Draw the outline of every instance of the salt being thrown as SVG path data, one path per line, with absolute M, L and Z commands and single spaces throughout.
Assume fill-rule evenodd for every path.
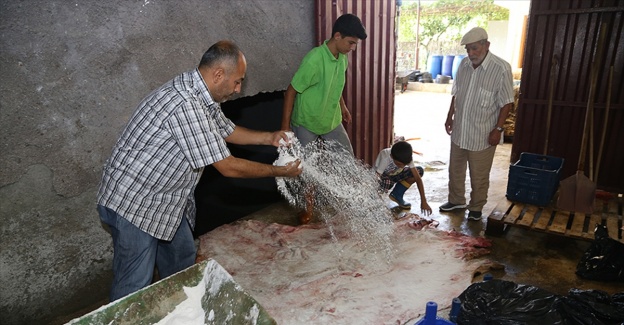
M 279 143 L 278 151 L 279 155 L 273 164 L 275 166 L 284 166 L 290 163 L 302 158 L 301 146 L 298 141 L 293 132 L 286 132 L 287 138 L 288 136 L 288 141 L 281 139 Z M 299 167 L 300 169 L 304 166 L 300 163 Z
M 303 147 L 294 135 L 290 134 L 288 143 L 284 142 L 278 149 L 279 156 L 274 164 L 279 165 L 298 159 L 305 163 L 302 173 L 298 178 L 277 178 L 278 189 L 291 205 L 301 209 L 305 208 L 306 200 L 304 192 L 314 192 L 315 212 L 328 227 L 332 237 L 336 240 L 333 223 L 345 223 L 358 244 L 363 250 L 374 253 L 377 258 L 383 257 L 387 262 L 394 254 L 391 237 L 393 231 L 392 216 L 378 193 L 378 181 L 377 176 L 373 170 L 355 158 L 335 141 L 316 140 Z

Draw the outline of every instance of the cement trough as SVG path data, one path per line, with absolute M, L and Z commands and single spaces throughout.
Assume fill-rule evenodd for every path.
M 176 315 L 180 310 L 174 311 L 176 307 L 184 305 L 194 299 L 201 301 L 201 310 L 199 307 L 200 301 L 194 301 L 196 308 L 183 310 L 185 315 L 199 313 L 199 318 L 203 315 L 202 324 L 277 324 L 274 320 L 256 300 L 247 293 L 235 282 L 230 274 L 213 259 L 209 259 L 151 285 L 123 298 L 115 301 L 81 317 L 73 320 L 66 324 L 100 325 L 119 324 L 155 324 L 161 322 L 168 325 L 165 318 L 171 313 L 170 317 Z M 205 289 L 203 293 L 197 296 L 190 294 L 191 290 Z M 179 319 L 173 323 L 181 324 Z M 196 324 L 189 321 L 188 324 Z

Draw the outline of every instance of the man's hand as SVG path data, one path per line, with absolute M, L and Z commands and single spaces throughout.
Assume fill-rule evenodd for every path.
M 451 116 L 447 116 L 447 118 L 445 122 L 445 129 L 447 134 L 450 135 L 451 135 L 453 127 L 453 117 Z
M 288 136 L 284 130 L 279 130 L 281 131 L 276 131 L 271 134 L 271 140 L 270 144 L 276 147 L 280 147 L 280 140 L 282 140 L 288 144 L 290 144 L 290 140 Z
M 348 124 L 350 124 L 352 120 L 352 117 L 348 109 L 344 109 L 342 112 L 342 120 Z
M 301 161 L 298 158 L 297 160 L 286 164 L 285 166 L 274 166 L 276 172 L 276 176 L 279 177 L 295 177 L 301 174 L 302 172 L 302 168 L 300 168 Z
M 348 108 L 347 107 L 343 97 L 341 95 L 339 103 L 341 111 L 342 119 L 342 120 L 348 124 L 350 124 L 352 120 L 352 117 Z
M 488 142 L 491 146 L 495 146 L 499 144 L 501 139 L 502 133 L 502 132 L 496 129 L 495 129 L 491 131 L 488 137 Z

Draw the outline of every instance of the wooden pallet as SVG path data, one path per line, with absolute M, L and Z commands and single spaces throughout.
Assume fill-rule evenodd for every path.
M 516 226 L 538 231 L 593 241 L 594 237 L 595 224 L 601 224 L 607 227 L 610 237 L 623 243 L 622 219 L 623 199 L 621 194 L 618 195 L 596 198 L 594 213 L 590 215 L 561 211 L 551 207 L 539 207 L 527 204 L 509 201 L 505 199 L 499 203 L 488 217 L 486 229 L 486 235 L 501 235 L 511 226 Z

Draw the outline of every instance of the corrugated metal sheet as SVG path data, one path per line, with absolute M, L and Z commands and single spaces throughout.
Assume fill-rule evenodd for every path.
M 317 37 L 317 45 L 331 37 L 331 29 L 334 21 L 343 14 L 350 13 L 358 16 L 366 28 L 368 36 L 366 40 L 360 42 L 356 51 L 349 54 L 349 66 L 347 72 L 347 80 L 343 94 L 344 99 L 352 115 L 352 123 L 345 126 L 350 137 L 356 157 L 369 164 L 373 163 L 378 152 L 389 145 L 393 136 L 394 93 L 396 50 L 395 24 L 396 6 L 395 0 L 344 0 L 340 1 L 316 0 L 317 17 L 316 21 Z
M 594 104 L 593 135 L 588 142 L 594 147 L 593 155 L 588 154 L 585 160 L 585 175 L 590 176 L 597 166 L 599 149 L 607 103 L 608 79 L 610 65 L 614 67 L 612 90 L 603 152 L 597 182 L 599 188 L 620 193 L 624 192 L 624 24 L 624 0 L 579 0 L 571 1 L 541 0 L 531 2 L 528 32 L 524 57 L 522 77 L 514 140 L 511 160 L 516 162 L 521 152 L 544 153 L 550 68 L 554 57 L 558 62 L 554 67 L 555 81 L 551 128 L 547 155 L 565 158 L 562 178 L 573 175 L 577 169 L 589 92 L 591 67 L 594 60 L 601 62 L 596 72 L 598 74 Z M 606 30 L 604 46 L 599 51 L 598 42 L 601 24 Z

